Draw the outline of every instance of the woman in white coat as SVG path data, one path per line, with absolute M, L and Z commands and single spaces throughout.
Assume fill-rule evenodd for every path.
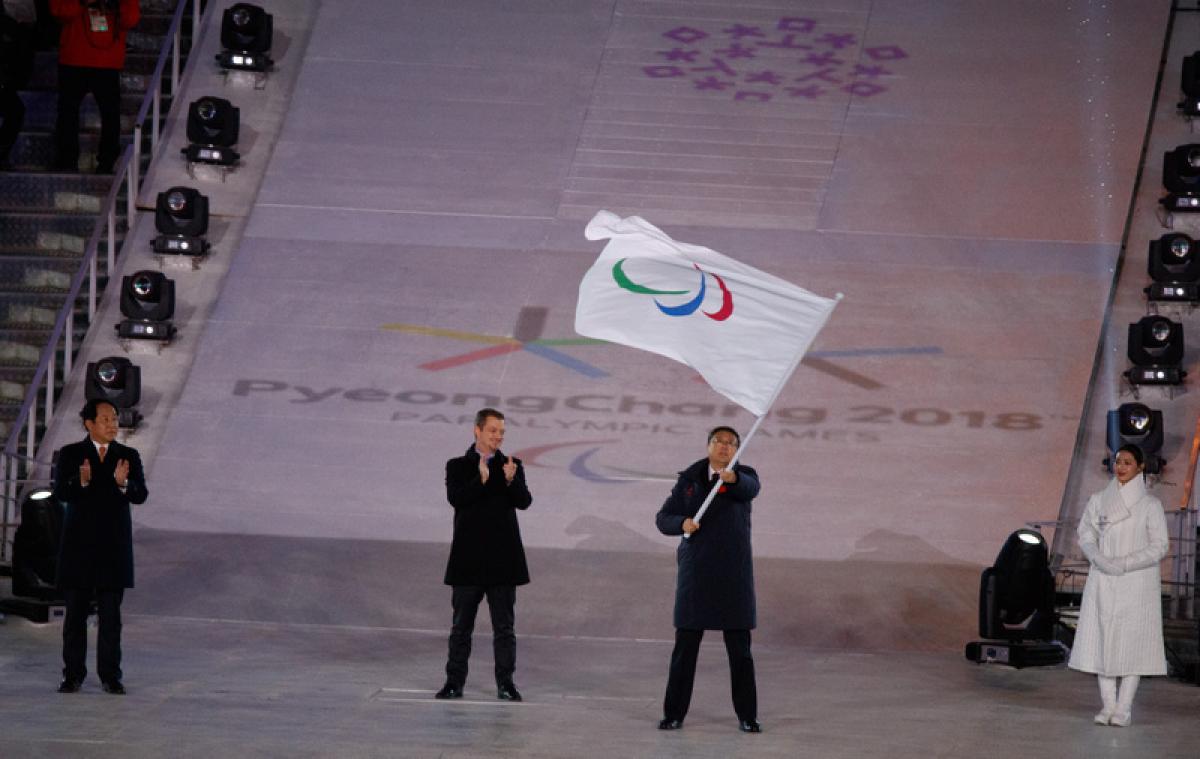
M 1143 480 L 1144 456 L 1135 444 L 1120 447 L 1114 461 L 1115 477 L 1104 490 L 1091 496 L 1078 528 L 1078 542 L 1090 565 L 1081 604 L 1079 622 L 1068 667 L 1097 675 L 1103 705 L 1094 722 L 1124 727 L 1130 724 L 1132 704 L 1141 675 L 1166 675 L 1166 663 L 1162 629 L 1160 562 L 1168 551 L 1168 531 L 1161 501 L 1149 494 Z

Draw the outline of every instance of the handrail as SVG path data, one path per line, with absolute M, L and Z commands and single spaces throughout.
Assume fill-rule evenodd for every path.
M 47 427 L 54 414 L 56 376 L 60 375 L 65 387 L 73 369 L 74 309 L 86 278 L 88 286 L 87 312 L 89 324 L 93 324 L 98 308 L 98 251 L 102 233 L 107 242 L 105 275 L 112 276 L 116 262 L 117 199 L 122 185 L 127 187 L 125 218 L 127 229 L 132 229 L 137 207 L 142 132 L 148 113 L 152 110 L 151 150 L 158 148 L 163 76 L 168 57 L 172 62 L 169 94 L 174 95 L 178 89 L 181 53 L 181 30 L 184 11 L 190 3 L 193 9 L 191 30 L 194 50 L 202 21 L 202 0 L 179 0 L 169 30 L 135 121 L 133 143 L 124 150 L 115 168 L 114 179 L 102 205 L 103 210 L 90 235 L 82 257 L 28 387 L 18 414 L 0 452 L 0 504 L 0 562 L 6 561 L 9 539 L 10 505 L 15 502 L 22 473 L 27 474 L 35 469 L 37 448 L 40 442 L 37 431 L 39 397 L 44 389 L 44 413 Z M 61 368 L 56 366 L 56 355 L 61 344 L 64 356 Z M 18 453 L 24 435 L 24 453 Z
M 130 191 L 128 201 L 132 210 L 135 206 L 139 187 L 138 171 L 140 164 L 142 129 L 148 115 L 148 110 L 153 110 L 151 125 L 151 151 L 157 146 L 160 137 L 161 105 L 161 83 L 164 69 L 168 58 L 165 42 L 149 80 L 155 84 L 148 89 L 135 118 L 133 146 L 135 159 Z M 182 24 L 183 13 L 187 6 L 187 0 L 180 0 L 167 30 L 166 37 L 171 46 L 171 58 L 172 63 L 170 92 L 173 96 L 178 89 L 179 79 L 180 31 Z M 193 16 L 192 35 L 194 44 L 196 39 L 201 10 L 201 0 L 193 0 Z
M 1163 561 L 1171 560 L 1171 573 L 1159 579 L 1165 595 L 1169 594 L 1170 605 L 1166 608 L 1174 619 L 1194 619 L 1195 607 L 1193 570 L 1195 565 L 1197 544 L 1196 530 L 1197 508 L 1182 507 L 1178 509 L 1165 509 L 1165 517 L 1175 522 L 1174 530 L 1168 525 L 1168 538 L 1169 550 Z M 1089 567 L 1087 560 L 1074 565 L 1069 564 L 1069 556 L 1064 554 L 1060 558 L 1059 566 L 1051 571 L 1057 576 L 1087 574 L 1079 569 Z M 1043 520 L 1025 522 L 1026 526 L 1039 530 L 1044 526 L 1052 526 L 1057 530 L 1079 521 L 1073 520 Z M 1200 423 L 1196 434 L 1200 435 Z

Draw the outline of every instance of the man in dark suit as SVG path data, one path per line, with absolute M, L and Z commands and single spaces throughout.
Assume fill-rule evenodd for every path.
M 83 440 L 60 448 L 53 495 L 64 504 L 65 512 L 58 566 L 58 584 L 64 591 L 66 610 L 63 629 L 64 676 L 58 692 L 76 693 L 86 676 L 87 618 L 94 600 L 98 611 L 97 671 L 106 693 L 123 695 L 120 636 L 121 630 L 120 608 L 125 588 L 134 587 L 134 568 L 130 504 L 142 504 L 148 497 L 142 465 L 137 450 L 117 442 L 118 422 L 116 409 L 106 401 L 88 400 L 80 414 L 88 434 Z
M 514 701 L 523 700 L 513 681 L 516 657 L 514 611 L 516 586 L 530 582 L 516 512 L 528 508 L 532 501 L 521 461 L 505 456 L 499 448 L 504 436 L 504 415 L 495 409 L 485 408 L 477 413 L 474 426 L 475 441 L 464 456 L 448 460 L 446 467 L 447 498 L 454 509 L 454 531 L 444 582 L 452 587 L 453 614 L 445 685 L 435 694 L 438 699 L 460 698 L 467 675 L 472 633 L 479 604 L 486 596 L 491 618 L 498 699 Z
M 730 666 L 733 703 L 741 731 L 752 733 L 762 732 L 757 717 L 756 686 L 749 631 L 757 625 L 751 546 L 751 502 L 761 489 L 756 470 L 740 463 L 729 466 L 740 443 L 739 435 L 730 427 L 720 426 L 708 433 L 708 458 L 699 460 L 680 473 L 673 490 L 656 517 L 657 528 L 665 535 L 684 535 L 677 550 L 678 573 L 674 612 L 676 640 L 672 655 L 660 729 L 672 730 L 681 728 L 691 700 L 697 658 L 704 630 L 722 630 Z M 711 488 L 720 479 L 719 491 L 703 518 L 703 528 L 693 520 Z

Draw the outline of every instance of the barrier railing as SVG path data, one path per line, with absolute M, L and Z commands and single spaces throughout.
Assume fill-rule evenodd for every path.
M 1176 619 L 1195 619 L 1195 579 L 1194 574 L 1197 544 L 1196 530 L 1197 510 L 1190 506 L 1185 508 L 1167 509 L 1165 515 L 1168 523 L 1169 549 L 1164 561 L 1171 561 L 1170 572 L 1162 576 L 1163 596 L 1168 602 L 1163 606 L 1166 617 Z M 1088 572 L 1088 562 L 1081 557 L 1060 556 L 1053 570 L 1061 587 L 1064 580 L 1073 584 L 1071 590 L 1077 592 L 1082 590 L 1082 579 Z M 1026 526 L 1040 531 L 1042 527 L 1052 527 L 1057 530 L 1068 529 L 1073 536 L 1078 520 L 1064 521 L 1029 521 Z
M 113 182 L 101 206 L 101 213 L 86 245 L 79 269 L 74 276 L 49 338 L 42 352 L 19 411 L 0 453 L 0 562 L 10 562 L 9 549 L 21 485 L 36 473 L 38 448 L 42 435 L 54 415 L 57 385 L 66 386 L 73 368 L 75 309 L 86 282 L 87 289 L 86 313 L 89 326 L 94 323 L 98 307 L 100 273 L 98 260 L 101 240 L 105 241 L 104 277 L 111 277 L 116 265 L 118 202 L 122 188 L 127 192 L 123 218 L 126 229 L 130 229 L 137 211 L 138 186 L 144 128 L 149 119 L 151 156 L 159 147 L 162 98 L 164 94 L 163 78 L 170 61 L 170 81 L 165 93 L 173 96 L 178 90 L 182 56 L 182 22 L 188 6 L 192 8 L 191 34 L 194 46 L 202 21 L 202 0 L 179 0 L 153 73 L 147 83 L 147 90 L 135 120 L 132 144 L 126 148 L 115 167 Z M 39 430 L 39 408 L 42 414 L 43 429 Z

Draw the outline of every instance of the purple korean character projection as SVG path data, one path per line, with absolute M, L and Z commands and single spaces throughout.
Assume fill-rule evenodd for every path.
M 893 67 L 909 55 L 897 45 L 864 47 L 857 34 L 824 30 L 816 18 L 781 17 L 773 27 L 740 23 L 707 30 L 682 25 L 662 33 L 672 47 L 655 52 L 663 63 L 643 67 L 643 74 L 650 78 L 688 79 L 695 90 L 720 94 L 735 101 L 763 103 L 776 99 L 814 100 L 846 93 L 860 98 L 872 97 L 888 91 L 887 78 L 897 73 Z

